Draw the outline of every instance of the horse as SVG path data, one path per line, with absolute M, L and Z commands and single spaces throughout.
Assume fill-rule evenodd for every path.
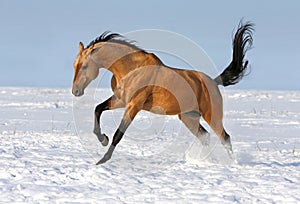
M 78 46 L 79 52 L 74 63 L 74 76 L 72 90 L 73 95 L 78 97 L 83 95 L 85 89 L 91 81 L 97 78 L 100 68 L 104 68 L 112 72 L 111 87 L 113 92 L 112 96 L 103 102 L 96 106 L 94 114 L 94 133 L 103 146 L 107 146 L 109 142 L 109 138 L 101 131 L 100 122 L 101 114 L 105 111 L 120 108 L 126 108 L 120 124 L 113 137 L 112 142 L 104 156 L 96 164 L 102 164 L 110 160 L 117 145 L 121 140 L 126 130 L 134 119 L 138 112 L 142 110 L 149 111 L 156 114 L 171 115 L 178 115 L 179 118 L 190 131 L 194 135 L 200 140 L 203 145 L 208 145 L 209 141 L 209 133 L 200 123 L 200 118 L 202 117 L 219 138 L 230 156 L 233 154 L 230 136 L 225 130 L 223 124 L 223 105 L 222 96 L 218 86 L 222 85 L 224 87 L 236 84 L 244 77 L 248 66 L 248 61 L 244 59 L 246 53 L 252 46 L 252 42 L 253 24 L 249 22 L 244 23 L 240 22 L 233 38 L 232 44 L 233 48 L 232 60 L 220 75 L 213 79 L 204 73 L 192 70 L 187 70 L 166 66 L 155 54 L 145 51 L 121 35 L 116 33 L 105 32 L 94 40 L 85 48 L 81 41 Z

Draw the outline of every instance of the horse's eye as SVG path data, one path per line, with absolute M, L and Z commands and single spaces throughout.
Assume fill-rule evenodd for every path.
M 85 64 L 84 67 L 83 65 L 81 69 L 84 70 L 88 68 L 87 64 L 86 66 Z

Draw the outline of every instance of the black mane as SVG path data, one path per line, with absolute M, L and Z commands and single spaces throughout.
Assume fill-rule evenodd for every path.
M 110 31 L 106 31 L 103 33 L 98 37 L 94 40 L 90 42 L 86 48 L 88 48 L 100 42 L 113 42 L 123 44 L 131 47 L 135 49 L 143 51 L 143 50 L 134 44 L 136 42 L 134 41 L 130 41 L 123 36 L 117 33 L 110 33 Z

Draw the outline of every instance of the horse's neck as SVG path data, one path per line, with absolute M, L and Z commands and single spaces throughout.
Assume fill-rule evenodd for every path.
M 137 49 L 124 44 L 115 43 L 109 42 L 104 43 L 106 44 L 99 44 L 99 46 L 94 48 L 98 50 L 95 53 L 93 59 L 97 64 L 98 62 L 100 66 L 112 72 L 117 83 L 125 76 L 130 72 L 136 69 L 140 68 L 144 68 L 148 66 L 158 65 L 162 64 L 158 57 L 151 53 L 148 53 L 142 50 Z

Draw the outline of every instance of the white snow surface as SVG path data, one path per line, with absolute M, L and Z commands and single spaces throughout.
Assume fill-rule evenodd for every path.
M 99 167 L 94 164 L 101 158 L 108 148 L 101 146 L 93 132 L 93 107 L 110 96 L 110 89 L 98 89 L 92 101 L 85 100 L 85 96 L 75 100 L 68 89 L 34 88 L 21 88 L 0 87 L 0 203 L 7 203 L 300 203 L 300 92 L 296 91 L 263 91 L 227 90 L 223 91 L 224 105 L 224 126 L 231 136 L 235 160 L 230 159 L 215 134 L 211 133 L 211 144 L 205 148 L 181 123 L 176 116 L 166 116 L 156 115 L 146 112 L 140 112 L 113 154 L 112 159 Z M 124 110 L 114 110 L 103 113 L 101 120 L 102 131 L 108 135 L 111 141 Z

